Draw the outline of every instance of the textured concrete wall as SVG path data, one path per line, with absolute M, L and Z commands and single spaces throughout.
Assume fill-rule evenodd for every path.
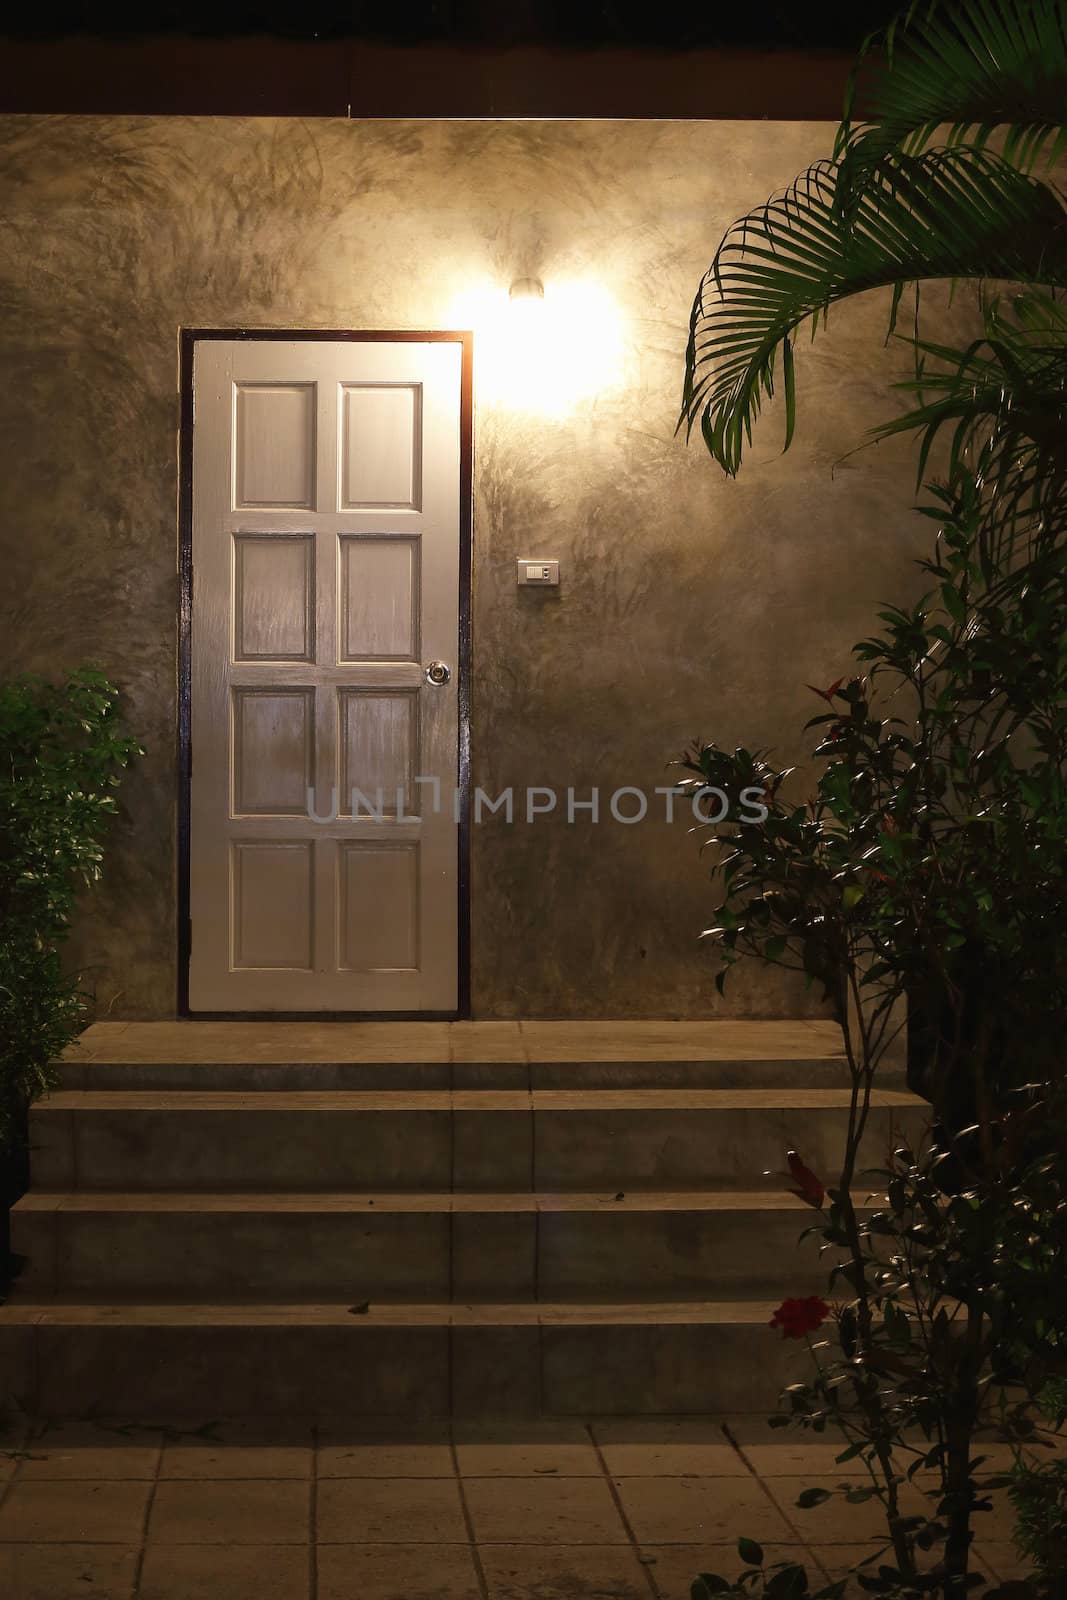
M 92 657 L 119 680 L 149 756 L 127 784 L 104 885 L 84 914 L 76 951 L 91 967 L 103 1013 L 163 1018 L 175 1008 L 177 335 L 181 326 L 428 328 L 449 326 L 469 286 L 534 273 L 549 283 L 595 279 L 619 306 L 622 374 L 559 419 L 483 402 L 476 421 L 474 767 L 483 786 L 664 784 L 664 766 L 694 734 L 803 754 L 800 726 L 813 707 L 803 684 L 835 678 L 878 599 L 910 592 L 909 552 L 916 536 L 905 455 L 882 448 L 834 471 L 834 463 L 887 408 L 883 303 L 842 311 L 825 343 L 800 359 L 801 423 L 793 451 L 779 458 L 780 418 L 770 415 L 742 479 L 725 482 L 704 453 L 674 437 L 689 301 L 725 225 L 829 148 L 830 126 L 768 123 L 368 122 L 104 118 L 0 119 L 0 448 L 3 668 L 54 669 Z M 476 1016 L 647 1016 L 790 1013 L 810 1004 L 802 994 L 756 970 L 738 976 L 723 1005 L 711 989 L 714 964 L 696 941 L 712 899 L 693 841 L 681 825 L 570 824 L 558 816 L 533 826 L 488 822 L 474 832 L 473 985 Z M 516 555 L 559 556 L 565 580 L 557 593 L 516 591 Z

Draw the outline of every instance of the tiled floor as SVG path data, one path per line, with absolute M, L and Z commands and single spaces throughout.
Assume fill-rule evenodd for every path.
M 762 1541 L 768 1561 L 798 1555 L 819 1575 L 840 1576 L 875 1547 L 861 1543 L 877 1530 L 869 1507 L 832 1504 L 805 1513 L 794 1503 L 802 1487 L 840 1482 L 835 1440 L 771 1432 L 763 1418 L 613 1420 L 591 1422 L 425 1425 L 241 1420 L 206 1424 L 12 1423 L 0 1443 L 0 1593 L 8 1600 L 320 1600 L 686 1600 L 693 1575 L 703 1569 L 736 1575 L 738 1535 Z M 997 1509 L 983 1521 L 982 1570 L 1005 1579 L 1018 1571 L 1006 1515 Z

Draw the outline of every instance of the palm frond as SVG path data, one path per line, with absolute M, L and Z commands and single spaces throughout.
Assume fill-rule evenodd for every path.
M 952 441 L 946 469 L 951 473 L 978 441 L 997 439 L 1001 474 L 1021 456 L 1032 456 L 1067 475 L 1067 308 L 1048 294 L 1015 296 L 1014 315 L 1009 322 L 999 299 L 987 311 L 987 336 L 961 349 L 922 339 L 907 339 L 915 355 L 915 376 L 895 383 L 897 391 L 915 395 L 917 403 L 901 415 L 870 430 L 873 441 L 904 433 L 918 433 L 921 440 L 917 476 L 921 483 L 931 449 L 945 428 L 952 428 Z
M 1067 308 L 1049 293 L 1031 292 L 993 300 L 987 309 L 987 335 L 962 349 L 915 340 L 917 376 L 897 385 L 900 390 L 916 396 L 918 403 L 902 416 L 871 431 L 874 439 L 911 431 L 920 437 L 918 477 L 924 479 L 931 448 L 944 430 L 949 432 L 949 449 L 938 465 L 944 483 L 930 487 L 946 501 L 965 492 L 970 498 L 975 552 L 984 574 L 1019 570 L 1020 562 L 1030 565 L 1044 560 L 1050 549 L 1063 550 L 1067 536 Z
M 1067 286 L 1067 215 L 1053 189 L 1022 173 L 993 152 L 963 148 L 889 157 L 880 165 L 847 218 L 838 203 L 839 161 L 825 161 L 810 168 L 784 193 L 730 228 L 697 291 L 692 312 L 680 422 L 689 434 L 698 422 L 708 449 L 728 474 L 735 475 L 765 397 L 774 395 L 777 363 L 781 358 L 786 407 L 786 446 L 791 439 L 795 406 L 793 347 L 797 330 L 810 321 L 813 335 L 831 304 L 873 289 L 892 286 L 895 309 L 905 285 L 938 278 Z
M 1055 160 L 1067 146 L 1067 0 L 967 0 L 964 5 L 912 4 L 888 30 L 867 39 L 851 78 L 835 154 L 844 161 L 844 195 L 892 153 L 919 154 L 936 137 L 938 142 L 984 149 L 995 134 L 1006 161 L 1030 172 L 1040 159 Z M 862 95 L 865 126 L 852 127 L 857 96 Z

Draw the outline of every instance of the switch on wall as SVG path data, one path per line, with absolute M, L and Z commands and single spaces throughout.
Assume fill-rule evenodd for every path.
M 558 586 L 560 581 L 559 574 L 559 563 L 558 559 L 546 560 L 535 560 L 519 558 L 517 565 L 517 581 L 519 585 L 544 586 Z

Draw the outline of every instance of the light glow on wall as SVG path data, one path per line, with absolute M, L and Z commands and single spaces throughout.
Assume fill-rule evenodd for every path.
M 472 286 L 457 297 L 450 311 L 450 326 L 472 329 L 475 335 L 475 375 L 480 403 L 562 420 L 580 404 L 620 384 L 624 368 L 623 324 L 618 304 L 610 293 L 594 280 L 546 280 L 544 284 L 543 298 L 533 293 L 511 294 L 509 284 L 486 282 Z

